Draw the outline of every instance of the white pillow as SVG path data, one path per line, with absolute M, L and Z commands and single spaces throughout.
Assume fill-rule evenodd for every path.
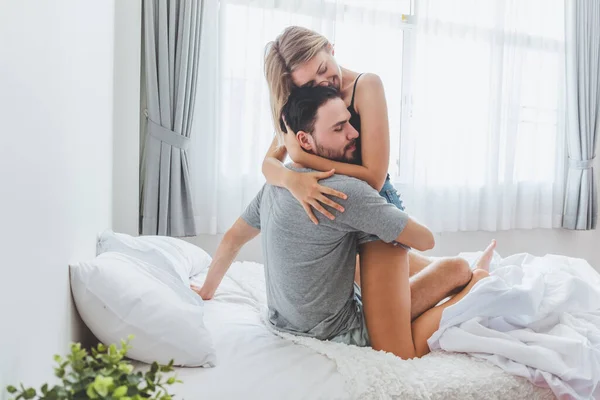
M 162 268 L 172 274 L 176 274 L 187 284 L 190 278 L 206 270 L 212 261 L 211 256 L 199 247 L 180 239 L 163 236 L 144 236 L 136 237 L 108 230 L 98 235 L 97 246 L 97 254 L 112 251 L 126 254 Z
M 105 344 L 118 343 L 132 333 L 135 337 L 131 343 L 132 349 L 127 353 L 130 358 L 148 363 L 155 361 L 165 364 L 174 358 L 174 364 L 184 366 L 214 366 L 216 357 L 211 335 L 204 325 L 203 300 L 177 277 L 173 276 L 159 267 L 130 256 L 114 252 L 107 252 L 97 256 L 94 260 L 70 266 L 71 285 L 76 305 L 83 320 L 97 338 Z

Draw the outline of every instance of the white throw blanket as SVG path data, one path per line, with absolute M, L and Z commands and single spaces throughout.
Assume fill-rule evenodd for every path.
M 484 398 L 488 400 L 512 400 L 516 399 L 547 400 L 555 398 L 550 390 L 536 387 L 523 378 L 508 374 L 497 367 L 485 361 L 473 358 L 468 355 L 436 351 L 420 359 L 403 360 L 388 353 L 374 351 L 370 349 L 286 334 L 270 330 L 284 339 L 312 348 L 335 362 L 338 371 L 344 379 L 348 393 L 347 399 L 385 399 L 474 400 Z M 263 266 L 255 263 L 245 262 L 233 264 L 226 277 L 237 283 L 249 296 L 256 307 L 256 312 L 261 312 L 265 317 L 266 297 Z M 269 322 L 264 325 L 270 327 Z
M 600 276 L 586 261 L 559 256 L 534 257 L 526 254 L 518 254 L 504 259 L 492 265 L 491 277 L 478 282 L 464 299 L 444 311 L 439 330 L 429 339 L 429 348 L 457 352 L 464 352 L 493 363 L 511 374 L 524 377 L 539 386 L 550 387 L 559 399 L 600 399 Z

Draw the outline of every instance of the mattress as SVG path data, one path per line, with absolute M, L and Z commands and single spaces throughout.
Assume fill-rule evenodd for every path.
M 466 355 L 437 351 L 419 359 L 403 361 L 392 355 L 366 348 L 277 334 L 264 321 L 265 298 L 263 265 L 254 263 L 238 262 L 233 264 L 213 299 L 205 302 L 205 324 L 213 336 L 217 357 L 217 366 L 213 368 L 176 368 L 176 375 L 184 382 L 171 387 L 176 398 L 192 400 L 201 399 L 388 399 L 494 399 L 511 400 L 515 399 L 542 400 L 555 398 L 548 389 L 536 387 L 523 378 L 510 375 L 489 363 Z M 206 276 L 201 274 L 193 279 L 194 283 L 201 284 Z M 145 365 L 138 363 L 137 368 L 146 369 Z

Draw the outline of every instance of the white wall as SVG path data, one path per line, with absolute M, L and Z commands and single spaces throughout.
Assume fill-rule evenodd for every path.
M 114 131 L 113 154 L 113 227 L 115 231 L 137 236 L 138 232 L 139 198 L 139 182 L 140 82 L 141 26 L 141 0 L 115 1 L 114 74 Z
M 540 256 L 547 254 L 559 254 L 586 259 L 594 268 L 600 272 L 600 252 L 598 248 L 600 241 L 600 231 L 573 232 L 564 230 L 535 230 L 531 231 L 519 230 L 517 231 L 493 232 L 470 232 L 441 234 L 436 237 L 436 248 L 429 254 L 436 255 L 443 255 L 452 254 L 462 251 L 476 251 L 484 248 L 494 238 L 498 240 L 498 252 L 503 256 L 518 253 L 525 252 Z
M 95 256 L 95 233 L 112 225 L 112 165 L 114 2 L 107 0 L 93 2 L 74 0 L 36 2 L 20 0 L 0 2 L 0 271 L 0 399 L 6 399 L 5 385 L 21 382 L 39 387 L 39 383 L 53 379 L 53 354 L 67 352 L 69 341 L 85 339 L 86 334 L 72 305 L 67 264 Z

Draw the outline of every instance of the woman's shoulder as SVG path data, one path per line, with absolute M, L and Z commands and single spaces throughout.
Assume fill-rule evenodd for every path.
M 383 83 L 379 75 L 372 73 L 362 73 L 356 82 L 355 97 L 355 103 L 357 103 L 357 107 L 360 108 L 360 104 L 368 104 L 381 98 L 384 96 Z
M 378 74 L 374 74 L 376 73 L 364 72 L 366 73 L 361 73 L 357 79 L 358 79 L 357 86 L 374 85 L 382 85 L 382 81 Z

